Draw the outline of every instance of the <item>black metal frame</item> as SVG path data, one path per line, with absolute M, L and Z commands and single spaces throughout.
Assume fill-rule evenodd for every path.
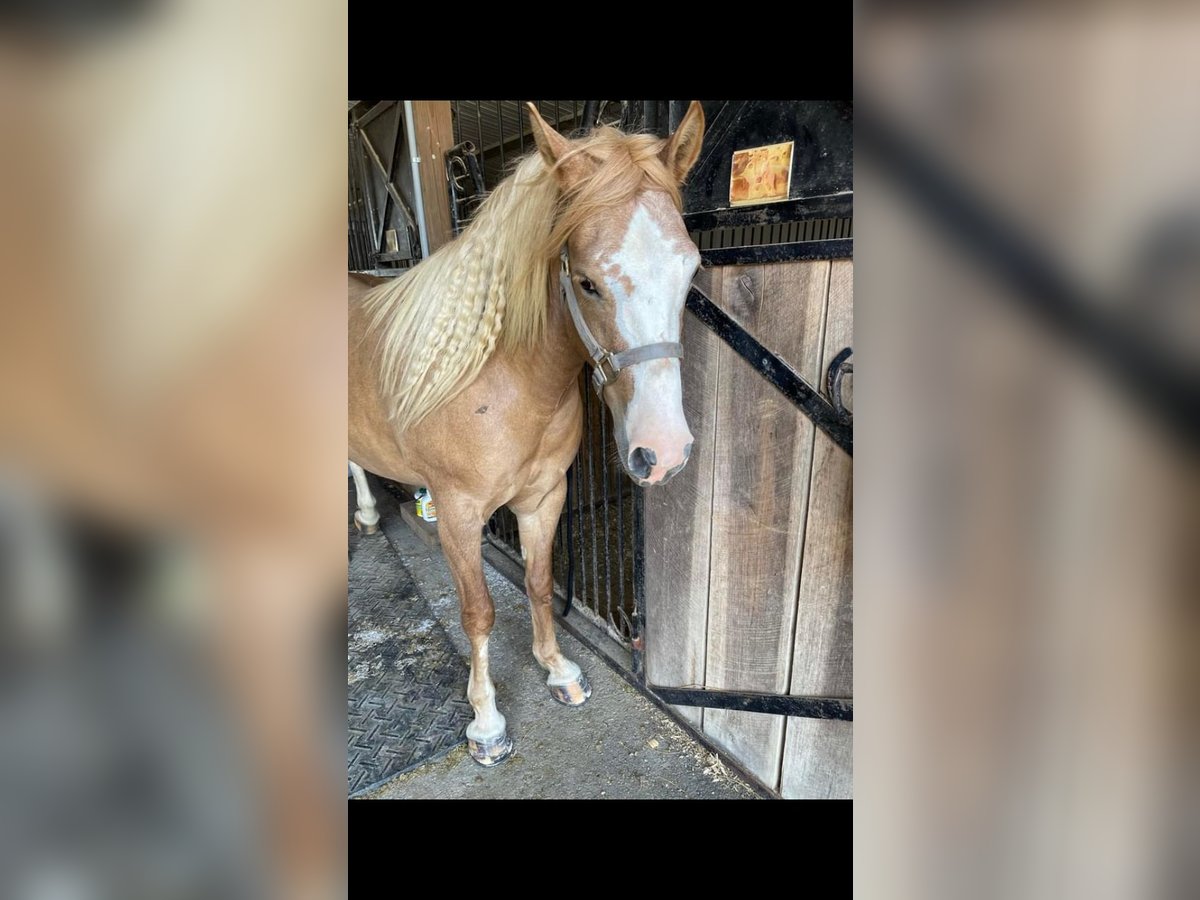
M 400 273 L 420 260 L 419 230 L 413 212 L 395 184 L 397 166 L 404 155 L 402 147 L 406 134 L 403 125 L 403 108 L 399 102 L 383 101 L 375 104 L 358 116 L 352 110 L 349 117 L 349 196 L 350 214 L 348 270 L 387 275 Z M 388 165 L 384 164 L 379 152 L 366 132 L 366 127 L 390 107 L 395 107 L 390 138 L 391 155 Z M 385 250 L 385 238 L 394 209 L 402 216 L 408 252 L 393 252 Z M 382 180 L 385 190 L 383 207 L 378 211 L 374 203 L 372 173 Z
M 851 258 L 853 254 L 853 239 L 837 239 L 835 240 L 804 242 L 789 244 L 772 244 L 706 249 L 700 251 L 703 265 L 710 267 L 718 267 L 730 265 L 762 265 L 771 263 L 839 258 Z
M 826 196 L 794 199 L 756 206 L 743 206 L 687 213 L 683 216 L 686 228 L 690 232 L 719 228 L 763 226 L 808 219 L 833 218 L 844 218 L 852 215 L 852 197 L 844 193 Z
M 684 214 L 685 226 L 698 242 L 703 264 L 710 267 L 733 265 L 758 265 L 779 262 L 853 257 L 852 218 L 852 195 L 838 194 L 820 197 L 800 198 L 758 206 L 725 208 Z M 827 227 L 812 229 L 816 239 L 796 238 L 789 241 L 785 234 L 794 223 L 818 223 L 824 219 Z M 706 247 L 705 233 L 712 233 L 714 238 L 721 235 L 742 241 L 738 246 Z
M 812 697 L 693 688 L 681 688 L 650 685 L 649 689 L 655 693 L 666 703 L 677 705 L 725 709 L 800 717 L 853 721 L 853 705 L 851 699 Z
M 449 206 L 453 234 L 457 236 L 471 219 L 478 207 L 486 197 L 486 189 L 482 169 L 475 146 L 471 141 L 463 140 L 446 152 L 445 157 Z

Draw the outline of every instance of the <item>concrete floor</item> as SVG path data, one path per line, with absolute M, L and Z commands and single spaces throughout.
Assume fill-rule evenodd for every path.
M 575 639 L 560 628 L 559 638 L 564 654 L 577 662 L 589 677 L 594 693 L 582 708 L 567 708 L 550 699 L 543 672 L 533 658 L 531 624 L 525 595 L 485 562 L 485 573 L 496 607 L 496 623 L 489 646 L 498 704 L 515 745 L 512 757 L 493 769 L 483 769 L 469 757 L 464 744 L 442 759 L 404 774 L 367 795 L 366 799 L 543 798 L 751 799 L 757 796 L 747 784 Z M 421 542 L 396 513 L 393 500 L 378 489 L 383 529 L 462 656 L 469 656 L 469 644 L 459 622 L 458 603 L 444 556 Z M 382 533 L 368 540 L 385 540 Z

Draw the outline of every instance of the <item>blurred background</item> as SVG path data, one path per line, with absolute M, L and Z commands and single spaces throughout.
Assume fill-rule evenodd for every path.
M 1195 895 L 1196 825 L 1196 451 L 1200 310 L 1200 17 L 1194 4 L 972 4 L 863 4 L 856 24 L 857 374 L 856 543 L 856 886 L 863 897 L 1145 897 Z
M 0 897 L 333 897 L 345 893 L 343 774 L 345 613 L 344 522 L 345 428 L 344 195 L 345 5 L 315 2 L 30 2 L 7 7 L 0 23 L 0 321 Z

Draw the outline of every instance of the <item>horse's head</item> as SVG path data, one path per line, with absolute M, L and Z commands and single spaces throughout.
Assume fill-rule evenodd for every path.
M 647 135 L 623 135 L 608 128 L 576 141 L 569 141 L 546 124 L 531 105 L 530 116 L 538 149 L 559 180 L 562 191 L 559 226 L 564 234 L 568 260 L 562 281 L 574 291 L 567 304 L 594 367 L 594 380 L 613 415 L 619 458 L 626 471 L 641 485 L 663 484 L 684 467 L 694 443 L 682 405 L 680 347 L 683 307 L 700 258 L 680 216 L 678 188 L 699 156 L 705 120 L 699 103 L 694 101 L 676 131 L 664 141 Z

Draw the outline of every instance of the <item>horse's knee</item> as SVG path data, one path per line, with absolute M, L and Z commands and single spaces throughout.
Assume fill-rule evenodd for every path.
M 526 589 L 530 600 L 542 604 L 549 604 L 553 590 L 553 578 L 549 566 L 539 566 L 528 569 L 526 575 Z
M 461 614 L 461 618 L 464 630 L 468 637 L 488 636 L 494 625 L 495 619 L 494 605 L 490 602 L 477 604 L 463 605 Z

